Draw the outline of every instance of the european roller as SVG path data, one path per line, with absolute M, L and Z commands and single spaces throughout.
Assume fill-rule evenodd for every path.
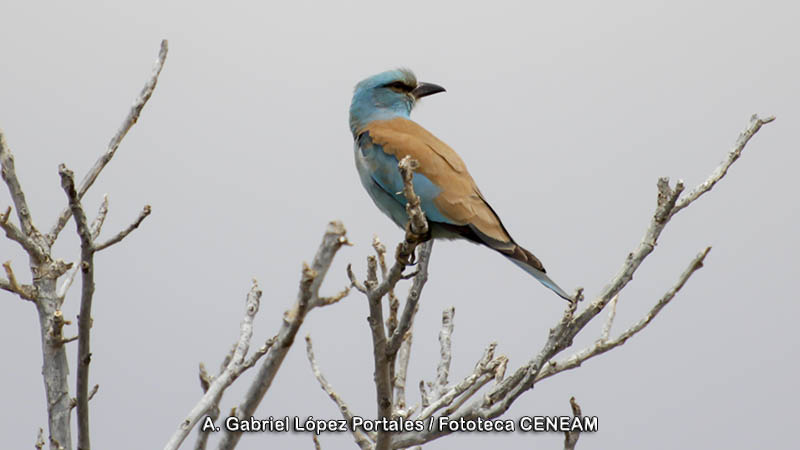
M 349 123 L 355 142 L 354 146 L 355 162 L 362 184 L 378 208 L 403 229 L 409 220 L 405 209 L 406 199 L 402 193 L 403 181 L 398 169 L 398 161 L 407 155 L 418 161 L 419 167 L 414 175 L 413 186 L 421 201 L 421 207 L 428 220 L 431 237 L 450 239 L 461 238 L 490 248 L 500 253 L 564 299 L 572 300 L 568 294 L 549 278 L 540 260 L 513 240 L 496 213 L 483 196 L 459 155 L 450 147 L 421 126 L 410 119 L 410 114 L 419 99 L 446 90 L 436 84 L 419 82 L 410 70 L 398 69 L 381 73 L 366 79 L 356 85 L 350 109 Z

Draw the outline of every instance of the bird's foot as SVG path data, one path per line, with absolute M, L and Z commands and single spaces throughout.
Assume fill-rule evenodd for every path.
M 424 234 L 417 234 L 411 230 L 410 221 L 405 228 L 405 239 L 408 243 L 413 245 L 415 247 L 418 245 L 431 239 L 432 235 L 430 230 L 430 225 L 427 230 Z

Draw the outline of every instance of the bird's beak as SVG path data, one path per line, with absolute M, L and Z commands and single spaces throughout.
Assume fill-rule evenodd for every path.
M 446 91 L 444 87 L 431 83 L 420 82 L 411 92 L 415 99 L 417 100 L 426 96 Z

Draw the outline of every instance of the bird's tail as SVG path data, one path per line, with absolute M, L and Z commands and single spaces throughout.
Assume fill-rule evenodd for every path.
M 559 286 L 543 271 L 539 270 L 534 267 L 516 259 L 510 256 L 506 257 L 515 264 L 534 277 L 545 286 L 567 301 L 571 301 L 574 299 L 569 295 Z

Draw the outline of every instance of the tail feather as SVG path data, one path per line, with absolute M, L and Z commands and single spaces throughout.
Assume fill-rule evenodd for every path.
M 567 301 L 572 301 L 573 297 L 568 294 L 546 275 L 546 271 L 540 260 L 529 251 L 515 243 L 510 237 L 505 241 L 495 239 L 482 232 L 476 227 L 470 224 L 464 225 L 457 225 L 439 222 L 430 222 L 434 237 L 454 238 L 461 237 L 475 243 L 484 245 L 500 253 L 538 280 L 545 286 Z
M 540 270 L 522 261 L 515 259 L 511 256 L 507 256 L 508 259 L 515 264 L 534 277 L 545 286 L 567 301 L 571 301 L 574 299 L 569 295 L 551 279 L 549 277 L 543 270 Z

